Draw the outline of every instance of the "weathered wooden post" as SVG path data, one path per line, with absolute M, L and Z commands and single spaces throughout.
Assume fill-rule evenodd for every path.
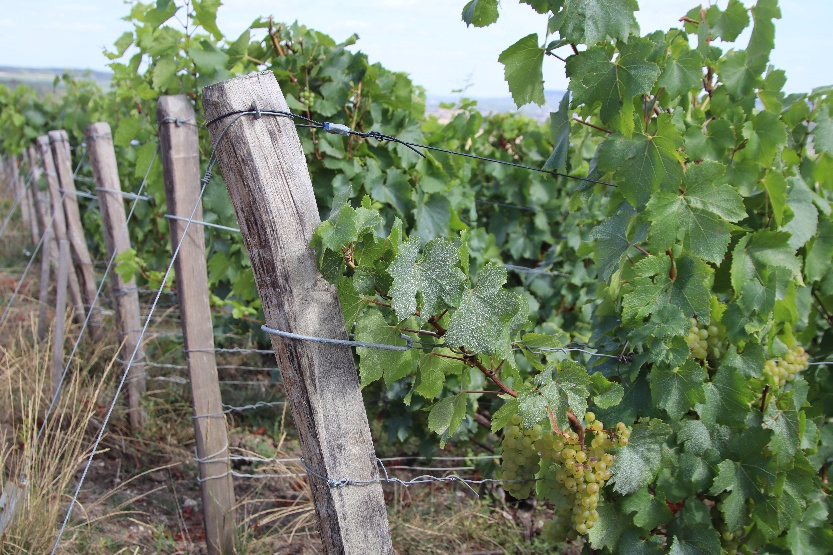
M 50 280 L 50 266 L 57 269 L 58 263 L 58 254 L 52 225 L 50 225 L 51 209 L 47 191 L 38 191 L 38 185 L 41 175 L 37 154 L 34 146 L 30 145 L 27 149 L 27 157 L 29 164 L 33 171 L 31 190 L 34 194 L 34 211 L 43 237 L 41 256 L 39 303 L 39 311 L 37 333 L 38 340 L 42 341 L 46 338 L 48 301 Z
M 59 261 L 57 269 L 56 300 L 55 320 L 53 331 L 53 350 L 51 374 L 53 382 L 53 396 L 58 392 L 64 368 L 64 338 L 66 314 L 66 305 L 67 279 L 69 274 L 73 271 L 70 265 L 70 246 L 68 240 L 59 240 Z
M 170 219 L 169 226 L 173 250 L 183 240 L 175 263 L 175 276 L 194 407 L 194 423 L 200 471 L 207 546 L 211 554 L 227 554 L 233 551 L 235 521 L 233 511 L 235 498 L 228 454 L 228 438 L 216 366 L 207 276 L 204 230 L 200 225 L 190 224 L 185 234 L 186 222 Z M 157 106 L 161 159 L 163 166 L 168 214 L 187 219 L 193 214 L 195 219 L 201 220 L 199 144 L 194 109 L 184 95 L 160 97 Z
M 293 333 L 326 338 L 348 339 L 335 287 L 324 280 L 317 270 L 314 253 L 308 245 L 320 220 L 303 151 L 292 120 L 282 117 L 246 115 L 227 127 L 234 116 L 222 117 L 236 111 L 257 110 L 290 111 L 272 72 L 263 72 L 211 85 L 202 90 L 207 121 L 215 120 L 208 128 L 217 147 L 217 155 L 250 258 L 268 326 Z M 379 472 L 359 383 L 350 347 L 272 337 L 307 467 L 330 480 L 350 479 L 360 481 L 376 481 Z M 337 488 L 310 474 L 310 484 L 326 553 L 393 553 L 382 489 L 379 483 Z
M 37 145 L 48 187 L 51 201 L 51 215 L 55 241 L 59 242 L 67 239 L 66 230 L 66 224 L 60 187 L 48 136 L 39 136 L 37 140 Z M 79 283 L 76 275 L 73 270 L 68 277 L 70 293 L 75 312 L 74 316 L 82 322 L 85 318 L 86 313 Z
M 92 123 L 86 130 L 85 137 L 98 197 L 105 242 L 109 259 L 113 259 L 131 246 L 119 179 L 116 159 L 109 123 Z M 141 325 L 138 294 L 135 279 L 127 281 L 112 268 L 110 274 L 117 321 L 123 340 L 121 351 L 125 366 L 132 352 L 136 351 L 128 378 L 128 397 L 130 426 L 134 432 L 142 428 L 146 421 L 146 415 L 142 409 L 140 402 L 146 388 L 144 371 L 145 361 L 144 352 L 140 342 Z
M 11 157 L 12 180 L 15 200 L 19 202 L 22 222 L 25 228 L 29 228 L 34 243 L 39 240 L 36 228 L 33 229 L 34 217 L 30 208 L 28 187 L 23 176 L 21 176 L 19 163 L 17 156 Z M 19 161 L 22 166 L 22 157 Z
M 65 130 L 53 130 L 48 133 L 51 148 L 60 186 L 64 193 L 64 209 L 66 225 L 66 234 L 72 248 L 72 255 L 78 280 L 90 314 L 89 324 L 91 336 L 95 339 L 100 338 L 101 327 L 100 312 L 92 305 L 96 295 L 97 286 L 91 257 L 87 245 L 79 210 L 73 173 L 71 153 L 68 136 Z

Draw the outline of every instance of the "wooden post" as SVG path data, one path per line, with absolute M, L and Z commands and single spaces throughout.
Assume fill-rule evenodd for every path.
M 39 169 L 36 165 L 32 165 L 32 161 L 29 156 L 27 148 L 27 163 L 31 174 L 30 179 L 29 186 L 26 191 L 27 198 L 26 199 L 29 208 L 30 220 L 30 228 L 32 235 L 32 241 L 34 245 L 39 242 L 43 232 L 38 215 L 37 198 L 37 186 L 40 173 Z M 30 145 L 29 149 L 33 148 Z
M 91 124 L 86 130 L 86 142 L 98 196 L 108 260 L 130 248 L 130 238 L 124 208 L 115 153 L 109 124 L 103 122 Z M 138 294 L 135 279 L 125 280 L 111 267 L 110 274 L 117 320 L 123 342 L 121 351 L 125 366 L 130 356 L 138 346 L 128 377 L 128 398 L 131 429 L 135 432 L 141 429 L 146 421 L 146 416 L 139 402 L 146 389 L 144 370 L 145 357 L 140 341 L 141 326 Z
M 19 202 L 22 222 L 25 228 L 29 228 L 33 241 L 37 241 L 40 237 L 36 238 L 36 230 L 32 230 L 33 216 L 31 213 L 29 202 L 28 188 L 25 183 L 25 179 L 21 176 L 20 171 L 19 160 L 15 155 L 11 157 L 12 180 L 14 193 L 14 199 Z M 22 164 L 22 159 L 20 161 Z
M 50 277 L 50 267 L 57 269 L 58 263 L 58 253 L 52 225 L 50 225 L 51 212 L 50 203 L 48 199 L 48 191 L 42 191 L 38 190 L 41 173 L 35 146 L 31 145 L 27 149 L 27 156 L 28 162 L 33 171 L 32 185 L 29 190 L 33 192 L 34 202 L 33 206 L 38 225 L 43 235 L 43 241 L 41 249 L 41 261 L 38 322 L 37 335 L 39 341 L 44 341 L 47 334 L 47 317 Z
M 217 157 L 237 216 L 263 306 L 267 326 L 294 333 L 325 338 L 348 339 L 335 287 L 324 280 L 316 268 L 315 255 L 308 245 L 320 220 L 303 151 L 292 120 L 286 118 L 245 116 L 232 124 L 221 138 L 221 133 L 233 119 L 223 118 L 210 125 L 209 131 L 217 147 Z M 350 347 L 271 337 L 308 468 L 329 479 L 375 480 L 380 476 L 352 353 Z M 333 488 L 318 477 L 309 476 L 325 553 L 393 553 L 381 484 Z M 235 111 L 252 109 L 253 103 L 261 110 L 290 111 L 272 72 L 262 72 L 207 86 L 202 91 L 207 121 Z
M 211 554 L 233 553 L 235 498 L 228 454 L 228 439 L 216 366 L 207 276 L 204 230 L 200 225 L 190 224 L 175 262 L 176 287 L 189 370 L 194 409 L 194 422 L 198 456 L 201 460 L 202 498 L 208 549 Z M 201 221 L 199 144 L 194 110 L 186 96 L 160 96 L 157 107 L 161 159 L 163 166 L 168 214 L 188 219 L 197 205 L 194 218 Z M 172 249 L 176 249 L 185 230 L 186 222 L 170 219 L 169 224 Z M 178 119 L 191 123 L 185 124 L 170 123 Z
M 64 353 L 64 336 L 66 313 L 66 297 L 68 276 L 72 271 L 70 264 L 70 246 L 68 240 L 59 240 L 59 262 L 57 270 L 57 285 L 55 318 L 53 336 L 52 376 L 53 384 L 53 396 L 57 393 L 60 386 L 60 382 L 64 369 L 63 357 Z
M 67 239 L 65 218 L 58 179 L 52 153 L 49 144 L 48 136 L 39 136 L 37 140 L 37 145 L 48 187 L 51 201 L 51 213 L 54 235 L 57 242 Z M 69 273 L 69 287 L 76 318 L 83 322 L 86 313 L 79 283 L 74 271 Z
M 64 209 L 66 224 L 66 234 L 72 248 L 72 255 L 78 280 L 90 314 L 89 325 L 91 334 L 94 340 L 99 339 L 101 334 L 101 325 L 100 312 L 93 305 L 96 295 L 97 286 L 92 262 L 87 245 L 79 210 L 73 173 L 71 153 L 68 136 L 65 130 L 55 130 L 48 133 L 51 148 L 60 186 L 65 193 L 64 198 Z

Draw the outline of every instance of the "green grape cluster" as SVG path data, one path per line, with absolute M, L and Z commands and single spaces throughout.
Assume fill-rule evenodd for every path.
M 736 555 L 740 546 L 740 539 L 743 535 L 743 530 L 739 530 L 732 532 L 725 528 L 721 533 L 721 543 L 723 548 L 728 555 Z
M 522 425 L 522 418 L 518 415 L 514 415 L 509 426 L 505 430 L 502 443 L 502 478 L 508 481 L 504 483 L 504 490 L 517 499 L 527 499 L 533 491 L 535 476 L 539 471 L 541 458 L 536 448 L 536 443 L 542 438 L 543 428 L 537 424 L 526 430 Z
M 696 359 L 703 361 L 710 355 L 718 359 L 726 352 L 725 331 L 720 324 L 713 323 L 705 328 L 701 328 L 695 318 L 690 318 L 691 326 L 689 333 L 685 338 L 693 355 Z
M 575 533 L 581 536 L 594 527 L 599 517 L 597 510 L 600 492 L 611 476 L 610 468 L 615 458 L 610 451 L 617 446 L 622 447 L 629 443 L 630 429 L 620 422 L 615 432 L 605 430 L 602 422 L 596 419 L 594 413 L 590 412 L 584 417 L 587 424 L 585 433 L 592 436 L 589 446 L 582 444 L 578 435 L 572 430 L 561 436 L 547 431 L 536 445 L 540 450 L 543 462 L 550 462 L 550 466 L 542 473 L 537 490 L 539 496 L 553 503 L 557 518 L 547 527 L 546 534 L 562 539 L 571 537 Z
M 300 94 L 300 102 L 309 108 L 313 107 L 315 95 L 310 89 L 304 89 Z
M 782 359 L 771 359 L 766 361 L 764 368 L 764 373 L 769 376 L 777 387 L 782 387 L 788 382 L 793 380 L 798 373 L 808 367 L 809 356 L 802 346 L 797 345 L 789 349 Z

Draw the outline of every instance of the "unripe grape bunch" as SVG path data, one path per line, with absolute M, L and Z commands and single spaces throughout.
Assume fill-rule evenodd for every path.
M 685 338 L 693 355 L 698 360 L 705 361 L 709 355 L 717 359 L 721 358 L 726 351 L 725 331 L 718 323 L 712 323 L 707 327 L 701 328 L 696 318 L 690 318 L 691 326 L 689 333 Z
M 796 345 L 790 349 L 782 358 L 767 360 L 764 366 L 764 373 L 771 379 L 775 386 L 782 387 L 788 382 L 793 380 L 798 373 L 808 367 L 809 356 L 802 346 Z
M 314 99 L 315 95 L 311 90 L 307 89 L 301 91 L 299 99 L 301 103 L 305 105 L 310 109 L 314 103 Z
M 554 541 L 561 541 L 577 534 L 581 536 L 594 527 L 599 517 L 597 510 L 600 492 L 611 476 L 610 468 L 616 457 L 610 452 L 617 447 L 623 447 L 628 444 L 630 429 L 620 422 L 615 431 L 605 430 L 602 422 L 596 419 L 594 413 L 588 412 L 585 417 L 586 426 L 584 444 L 576 432 L 571 430 L 561 435 L 549 430 L 545 432 L 539 424 L 525 431 L 519 416 L 514 417 L 504 436 L 503 451 L 503 479 L 526 479 L 530 482 L 510 482 L 505 484 L 506 491 L 518 499 L 524 499 L 531 494 L 534 476 L 538 474 L 536 492 L 539 497 L 552 502 L 557 516 L 545 527 L 545 535 Z M 533 444 L 528 444 L 528 439 L 535 438 Z

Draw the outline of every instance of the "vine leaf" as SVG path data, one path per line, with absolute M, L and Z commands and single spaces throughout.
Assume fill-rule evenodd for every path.
M 606 548 L 612 553 L 620 553 L 618 549 L 620 538 L 625 530 L 627 525 L 627 519 L 622 516 L 615 506 L 608 503 L 600 503 L 597 508 L 599 517 L 593 528 L 589 530 L 587 535 L 592 547 L 596 549 L 601 549 Z
M 638 25 L 633 13 L 640 8 L 635 0 L 588 0 L 581 3 L 584 11 L 585 19 L 585 39 L 587 44 L 591 45 L 603 41 L 609 37 L 614 41 L 619 40 L 626 43 L 630 34 L 638 30 Z
M 746 378 L 731 366 L 729 361 L 724 358 L 717 372 L 709 383 L 704 386 L 705 400 L 702 404 L 695 407 L 703 422 L 712 425 L 719 423 L 732 426 L 742 426 L 750 410 L 750 405 L 757 397 Z
M 813 146 L 818 151 L 833 154 L 833 119 L 830 114 L 830 106 L 824 103 L 819 109 L 814 119 L 816 125 L 813 130 Z
M 423 397 L 430 400 L 436 398 L 442 391 L 446 376 L 450 374 L 460 374 L 464 367 L 461 362 L 437 355 L 441 355 L 454 356 L 452 352 L 446 349 L 435 349 L 430 353 L 424 354 L 419 361 L 419 369 L 418 380 L 415 386 L 415 391 Z
M 410 317 L 417 311 L 417 294 L 422 293 L 421 319 L 425 322 L 439 310 L 441 301 L 452 307 L 460 304 L 467 278 L 457 266 L 459 259 L 459 250 L 447 239 L 436 239 L 428 243 L 420 256 L 420 241 L 416 238 L 411 238 L 400 246 L 399 251 L 387 271 L 393 279 L 393 284 L 390 290 L 391 303 L 400 321 Z
M 706 400 L 703 386 L 707 375 L 705 369 L 693 359 L 689 359 L 681 366 L 673 368 L 661 365 L 655 365 L 650 374 L 650 381 L 652 397 L 657 405 L 665 410 L 673 420 L 678 420 L 693 406 Z
M 497 60 L 504 65 L 504 76 L 516 105 L 520 107 L 526 104 L 533 102 L 541 106 L 545 104 L 543 73 L 543 61 L 546 49 L 539 45 L 537 33 L 533 33 L 521 39 L 502 52 Z
M 446 344 L 453 348 L 465 347 L 469 352 L 498 355 L 507 358 L 512 357 L 511 346 L 511 337 L 528 319 L 529 308 L 526 300 L 518 295 L 501 289 L 507 278 L 507 270 L 503 267 L 490 262 L 481 270 L 477 284 L 471 289 L 464 291 L 458 308 L 451 317 L 445 337 Z
M 641 423 L 634 426 L 628 445 L 622 448 L 617 455 L 611 470 L 612 474 L 611 482 L 616 492 L 625 495 L 633 493 L 651 483 L 660 469 L 662 454 L 667 438 L 672 434 L 672 428 L 661 420 L 653 419 L 646 423 Z
M 640 528 L 649 531 L 667 523 L 673 516 L 668 506 L 665 502 L 661 501 L 649 492 L 647 488 L 642 488 L 624 498 L 622 504 L 622 510 L 626 513 L 634 513 L 633 520 L 634 524 Z
M 661 74 L 659 78 L 658 85 L 665 88 L 671 99 L 675 99 L 682 95 L 687 93 L 701 82 L 703 58 L 701 54 L 695 50 L 684 50 L 676 57 L 671 56 L 667 58 Z
M 468 26 L 473 25 L 476 27 L 486 27 L 496 22 L 499 17 L 498 0 L 470 0 L 464 7 L 462 13 L 462 19 Z
M 652 135 L 638 134 L 631 137 L 616 134 L 608 137 L 599 147 L 599 169 L 603 172 L 613 172 L 617 188 L 630 204 L 638 208 L 644 207 L 653 193 L 660 188 L 673 192 L 682 184 L 683 178 L 682 156 L 678 150 L 683 146 L 683 139 L 668 114 L 663 114 L 657 118 L 657 129 Z
M 721 511 L 729 529 L 736 530 L 745 525 L 747 518 L 747 500 L 751 500 L 759 507 L 765 506 L 767 500 L 761 489 L 764 485 L 773 483 L 775 475 L 769 466 L 769 459 L 763 455 L 764 450 L 770 439 L 770 433 L 759 428 L 750 428 L 739 435 L 731 434 L 724 437 L 725 443 L 721 452 L 729 457 L 717 464 L 717 473 L 709 493 L 715 496 L 728 491 L 729 495 L 723 499 Z M 763 519 L 767 528 L 771 527 L 769 519 Z
M 738 222 L 746 217 L 746 212 L 742 199 L 734 188 L 724 183 L 718 185 L 714 182 L 725 174 L 725 166 L 714 162 L 704 162 L 690 168 L 685 179 L 685 189 L 676 193 L 661 191 L 655 194 L 646 206 L 646 215 L 651 221 L 651 244 L 658 250 L 666 250 L 681 240 L 684 247 L 705 260 L 719 265 L 728 247 L 731 227 L 727 222 Z
M 198 20 L 197 22 L 218 41 L 223 40 L 223 35 L 217 26 L 216 21 L 217 15 L 217 11 L 221 4 L 221 0 L 199 0 L 193 2 L 193 8 Z
M 734 42 L 743 30 L 749 25 L 750 21 L 747 10 L 740 0 L 730 0 L 726 9 L 722 11 L 716 4 L 710 6 L 706 13 L 706 20 L 714 36 L 719 37 L 724 41 L 730 42 Z
M 790 237 L 789 233 L 778 231 L 761 230 L 745 235 L 741 239 L 733 250 L 731 270 L 731 282 L 737 296 L 741 293 L 746 283 L 755 280 L 762 284 L 766 283 L 766 272 L 773 267 L 783 268 L 789 271 L 789 277 L 796 277 L 800 279 L 801 271 L 799 262 L 795 255 L 795 249 L 789 245 Z
M 457 431 L 462 423 L 466 413 L 467 403 L 467 395 L 460 393 L 459 394 L 442 399 L 431 408 L 428 419 L 428 426 L 430 430 L 442 436 L 450 435 Z
M 648 257 L 635 264 L 634 269 L 637 276 L 626 288 L 626 292 L 623 298 L 623 322 L 640 322 L 646 317 L 668 304 L 676 306 L 686 315 L 696 315 L 703 323 L 708 321 L 710 306 L 712 269 L 699 259 L 688 255 L 683 255 L 675 261 L 677 275 L 672 280 L 672 259 L 666 255 Z
M 789 245 L 796 249 L 800 248 L 809 240 L 816 236 L 818 229 L 819 217 L 818 210 L 814 203 L 814 194 L 800 177 L 790 177 L 788 180 L 790 187 L 786 202 L 793 214 L 793 218 L 781 228 L 791 234 Z
M 416 364 L 417 351 L 413 350 L 404 351 L 394 351 L 363 347 L 357 347 L 357 352 L 360 358 L 359 372 L 362 388 L 384 376 L 385 383 L 389 385 L 414 371 Z M 375 309 L 371 309 L 364 313 L 356 322 L 355 335 L 357 341 L 401 346 L 405 346 L 405 341 L 401 338 L 399 330 L 395 327 L 388 325 L 380 311 Z
M 789 530 L 786 537 L 788 547 L 791 553 L 798 555 L 823 555 L 833 552 L 833 532 L 829 525 L 827 508 L 821 499 L 815 499 L 809 504 L 800 521 Z
M 648 94 L 659 76 L 659 68 L 657 64 L 648 60 L 655 47 L 649 39 L 633 38 L 628 43 L 620 46 L 619 55 L 615 60 L 611 60 L 609 53 L 604 47 L 592 47 L 583 52 L 569 57 L 566 64 L 567 75 L 570 79 L 569 90 L 573 93 L 572 106 L 577 107 L 583 104 L 591 107 L 597 103 L 601 104 L 600 117 L 603 122 L 608 123 L 617 116 L 625 101 L 642 94 Z
M 560 102 L 558 111 L 550 113 L 550 125 L 551 137 L 555 146 L 552 153 L 545 163 L 542 169 L 549 170 L 554 170 L 560 172 L 566 172 L 569 148 L 570 126 L 569 106 L 570 98 L 569 92 L 565 93 Z
M 618 267 L 622 258 L 631 247 L 644 241 L 648 233 L 648 224 L 641 222 L 635 222 L 634 217 L 635 211 L 629 205 L 623 205 L 617 210 L 616 214 L 606 219 L 591 231 L 591 238 L 595 239 L 594 250 L 594 259 L 599 269 L 602 279 L 607 281 Z

